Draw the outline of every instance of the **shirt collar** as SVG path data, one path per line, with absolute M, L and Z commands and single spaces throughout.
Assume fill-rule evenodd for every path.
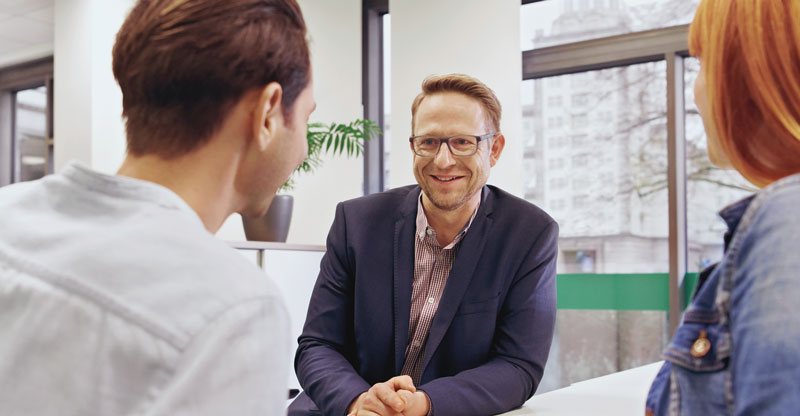
M 70 161 L 61 172 L 62 176 L 90 190 L 122 198 L 145 201 L 169 209 L 181 212 L 195 220 L 202 226 L 202 221 L 199 216 L 180 196 L 170 189 L 156 183 L 120 175 L 110 175 L 96 171 L 77 161 Z
M 430 236 L 435 236 L 435 230 L 430 226 L 423 208 L 422 201 L 422 191 L 419 192 L 416 221 L 416 235 L 418 239 L 425 240 L 427 232 Z M 460 242 L 470 227 L 485 196 L 486 192 L 482 191 L 482 196 L 479 201 L 478 205 L 467 223 L 464 227 L 447 246 L 443 247 L 443 249 L 450 249 Z
M 752 195 L 731 204 L 719 211 L 719 216 L 726 222 L 728 229 L 724 236 L 725 249 L 727 250 L 728 245 L 742 217 L 753 200 L 756 195 Z

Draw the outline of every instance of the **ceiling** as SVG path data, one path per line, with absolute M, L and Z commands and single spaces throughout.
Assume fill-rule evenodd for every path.
M 17 55 L 24 54 L 28 50 L 35 47 L 39 49 L 44 45 L 48 45 L 52 48 L 53 41 L 54 13 L 54 0 L 0 0 L 0 57 L 11 55 Z

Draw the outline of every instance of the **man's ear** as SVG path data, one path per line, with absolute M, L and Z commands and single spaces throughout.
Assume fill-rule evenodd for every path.
M 499 158 L 504 148 L 505 142 L 505 137 L 501 134 L 496 135 L 491 141 L 490 158 L 490 166 L 494 166 Z
M 278 128 L 284 123 L 282 109 L 282 86 L 276 82 L 271 82 L 260 91 L 254 111 L 253 124 L 252 126 L 253 136 L 257 142 L 256 145 L 262 150 L 268 147 L 269 144 L 276 136 Z

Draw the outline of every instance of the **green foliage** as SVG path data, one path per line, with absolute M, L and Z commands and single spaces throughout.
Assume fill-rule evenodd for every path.
M 322 165 L 322 154 L 328 154 L 336 156 L 345 155 L 349 157 L 358 157 L 363 151 L 364 143 L 381 134 L 381 130 L 374 121 L 358 119 L 346 124 L 332 123 L 328 125 L 321 123 L 309 123 L 307 127 L 308 155 L 305 161 L 299 166 L 279 191 L 294 190 L 294 176 L 297 172 L 312 173 Z

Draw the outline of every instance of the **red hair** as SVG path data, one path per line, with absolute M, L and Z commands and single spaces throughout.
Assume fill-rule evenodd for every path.
M 735 168 L 752 183 L 763 186 L 789 175 L 800 172 L 800 0 L 703 0 L 698 7 L 689 35 L 690 54 L 702 58 L 710 115 L 717 130 L 721 147 Z

